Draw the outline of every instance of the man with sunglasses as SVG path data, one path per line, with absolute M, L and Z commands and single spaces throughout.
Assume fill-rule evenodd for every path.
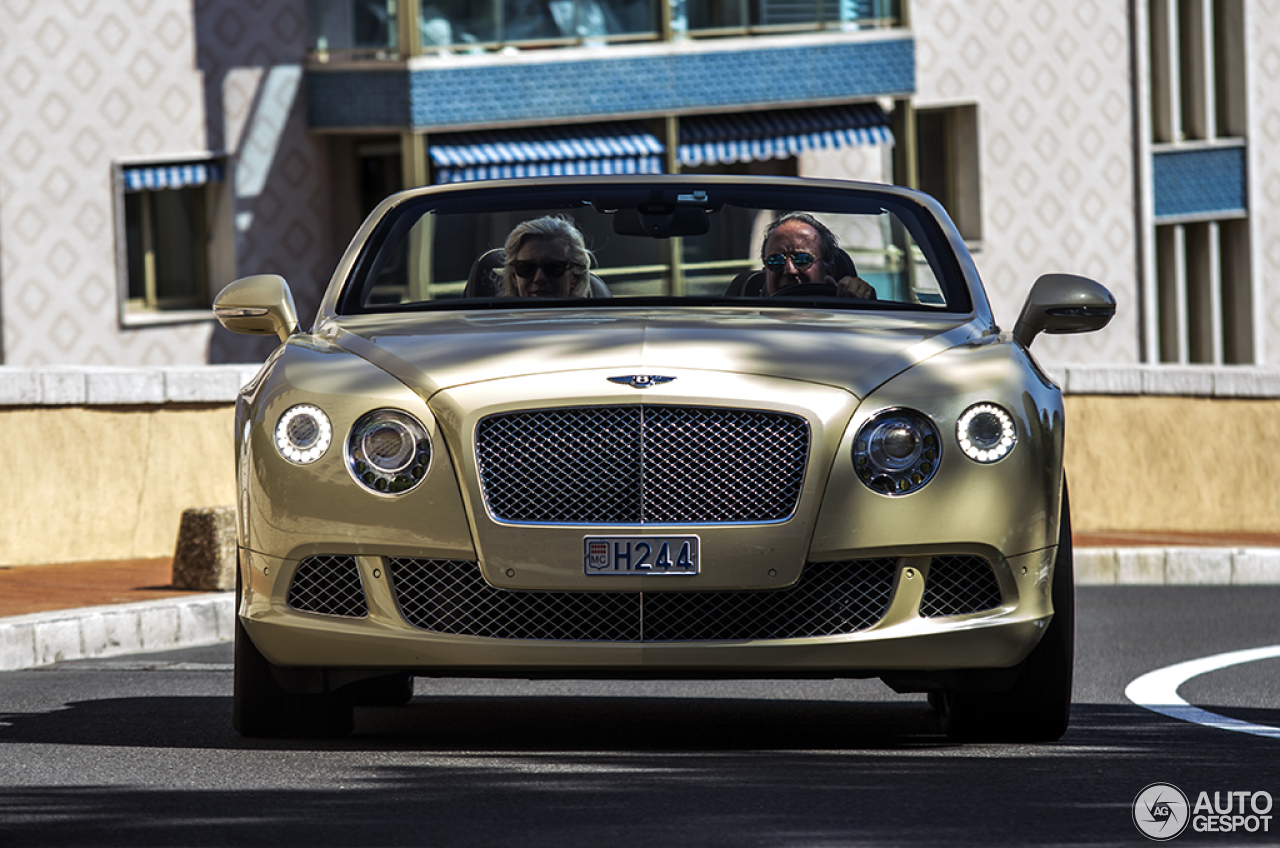
M 546 216 L 517 224 L 506 241 L 502 285 L 502 292 L 509 296 L 532 297 L 591 297 L 590 276 L 591 255 L 586 247 L 582 233 L 571 220 L 557 216 Z
M 776 218 L 767 228 L 762 247 L 762 257 L 764 264 L 764 295 L 774 296 L 794 286 L 809 284 L 830 286 L 830 294 L 868 299 L 876 299 L 874 288 L 855 274 L 835 278 L 836 269 L 835 258 L 839 250 L 837 239 L 832 231 L 812 215 L 802 212 L 791 212 Z

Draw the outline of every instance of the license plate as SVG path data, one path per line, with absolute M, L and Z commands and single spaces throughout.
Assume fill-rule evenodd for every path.
M 613 536 L 609 537 L 585 537 L 584 542 L 584 572 L 589 575 L 693 575 L 699 573 L 699 540 L 697 536 Z

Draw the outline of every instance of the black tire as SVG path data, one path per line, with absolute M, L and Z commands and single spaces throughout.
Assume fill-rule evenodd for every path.
M 303 694 L 285 691 L 278 683 L 272 671 L 272 666 L 251 641 L 237 613 L 235 624 L 233 691 L 233 728 L 242 736 L 253 738 L 333 737 L 347 735 L 353 728 L 353 705 L 343 693 Z M 238 573 L 237 600 L 240 595 Z
M 1069 726 L 1074 656 L 1074 575 L 1069 503 L 1064 484 L 1058 545 L 1051 594 L 1055 614 L 1042 638 L 1025 661 L 1013 689 L 1002 693 L 972 693 L 947 690 L 942 693 L 941 713 L 943 730 L 949 738 L 959 741 L 992 741 L 1045 742 L 1060 739 Z
M 397 673 L 359 681 L 344 687 L 343 691 L 348 693 L 353 703 L 358 706 L 393 707 L 406 705 L 411 701 L 414 691 L 413 676 L 407 673 Z

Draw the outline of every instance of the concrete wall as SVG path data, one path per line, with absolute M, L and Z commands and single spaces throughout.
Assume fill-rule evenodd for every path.
M 1081 531 L 1143 530 L 1280 532 L 1280 463 L 1275 446 L 1280 445 L 1280 400 L 1088 395 L 1067 397 L 1066 469 L 1071 486 L 1074 528 Z
M 237 389 L 257 371 L 252 365 L 193 369 L 0 369 L 0 444 L 5 445 L 7 485 L 0 488 L 0 565 L 12 565 L 172 556 L 181 514 L 187 508 L 235 503 L 233 447 L 233 399 Z
M 232 401 L 237 390 L 257 370 L 252 365 L 183 369 L 0 369 L 0 443 L 6 446 L 9 485 L 0 488 L 0 565 L 172 556 L 182 510 L 235 503 Z M 1280 402 L 1280 371 L 1255 369 L 1074 367 L 1053 374 L 1067 392 L 1067 463 L 1076 531 L 1228 531 L 1275 532 L 1280 529 Z

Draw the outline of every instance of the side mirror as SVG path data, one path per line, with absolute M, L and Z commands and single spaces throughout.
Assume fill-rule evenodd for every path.
M 1024 346 L 1029 346 L 1038 333 L 1061 334 L 1089 332 L 1104 328 L 1115 314 L 1116 302 L 1110 291 L 1094 280 L 1071 274 L 1046 274 L 1037 279 L 1029 294 L 1013 331 L 1013 337 Z
M 286 281 L 278 275 L 264 274 L 242 278 L 231 283 L 216 296 L 213 307 L 214 315 L 225 328 L 235 333 L 261 335 L 274 333 L 283 342 L 299 330 L 294 301 Z

